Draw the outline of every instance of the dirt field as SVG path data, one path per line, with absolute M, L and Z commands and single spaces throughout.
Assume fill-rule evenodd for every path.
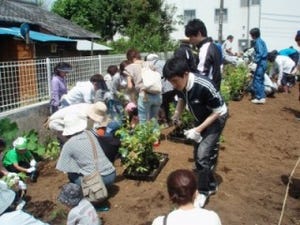
M 296 120 L 295 116 L 300 114 L 300 105 L 298 101 L 298 91 L 295 87 L 290 94 L 278 94 L 273 98 L 268 98 L 266 105 L 254 105 L 248 101 L 250 97 L 245 96 L 242 101 L 229 103 L 230 116 L 223 133 L 224 141 L 221 146 L 217 173 L 220 184 L 218 193 L 211 197 L 205 208 L 215 210 L 219 215 L 223 225 L 265 225 L 278 224 L 285 195 L 287 180 L 299 156 L 300 144 L 299 132 L 300 128 L 300 121 Z M 98 212 L 105 225 L 149 225 L 155 217 L 169 212 L 172 208 L 168 200 L 165 183 L 167 175 L 173 170 L 179 168 L 193 168 L 192 151 L 192 146 L 164 140 L 156 150 L 169 154 L 169 161 L 154 182 L 142 182 L 124 179 L 120 162 L 115 163 L 118 173 L 117 182 L 110 192 L 109 204 L 111 208 L 106 212 Z M 51 224 L 64 224 L 61 206 L 56 200 L 59 187 L 67 181 L 66 176 L 54 169 L 55 162 L 45 164 L 37 183 L 29 184 L 28 193 L 30 200 L 26 208 L 45 221 L 50 221 L 51 218 L 56 218 Z M 283 217 L 282 225 L 300 224 L 300 203 L 298 197 L 300 197 L 300 165 L 296 169 L 287 199 Z M 162 131 L 167 134 L 171 128 Z

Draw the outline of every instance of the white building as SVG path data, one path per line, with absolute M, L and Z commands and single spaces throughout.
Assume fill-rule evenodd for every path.
M 275 49 L 279 50 L 291 46 L 297 47 L 294 38 L 297 30 L 300 30 L 300 17 L 299 13 L 300 5 L 300 0 L 223 0 L 224 4 L 223 8 L 222 39 L 224 40 L 230 34 L 234 36 L 234 47 L 240 51 L 247 47 L 247 42 L 252 39 L 249 36 L 249 30 L 254 27 L 259 27 L 261 31 L 261 36 L 266 43 L 269 51 Z M 175 18 L 179 17 L 183 18 L 183 24 L 176 27 L 177 31 L 173 32 L 170 36 L 174 39 L 180 39 L 184 37 L 184 26 L 188 20 L 195 18 L 201 19 L 206 25 L 208 33 L 214 40 L 218 40 L 219 26 L 220 4 L 221 0 L 165 0 L 166 3 L 173 5 L 177 8 Z

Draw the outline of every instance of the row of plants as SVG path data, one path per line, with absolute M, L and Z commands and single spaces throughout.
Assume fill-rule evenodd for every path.
M 226 103 L 227 103 L 231 100 L 241 100 L 245 92 L 245 91 L 249 84 L 251 78 L 249 77 L 250 72 L 247 66 L 245 65 L 240 64 L 242 65 L 235 66 L 230 64 L 225 64 L 223 70 L 223 77 L 221 85 L 221 93 Z

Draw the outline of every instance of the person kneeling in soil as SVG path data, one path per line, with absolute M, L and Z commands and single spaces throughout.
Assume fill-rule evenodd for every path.
M 195 140 L 194 149 L 194 153 L 196 168 L 198 175 L 198 188 L 199 194 L 196 196 L 195 203 L 198 207 L 204 207 L 206 201 L 209 196 L 217 191 L 217 182 L 214 176 L 214 170 L 216 166 L 218 156 L 219 144 L 219 139 L 226 122 L 228 116 L 227 107 L 223 99 L 211 81 L 206 76 L 198 75 L 191 73 L 187 62 L 181 58 L 172 58 L 167 61 L 163 70 L 163 74 L 165 79 L 169 80 L 176 90 L 178 90 L 178 100 L 175 112 L 173 117 L 174 121 L 178 121 L 186 105 L 187 104 L 195 119 L 195 127 L 185 131 L 184 134 L 187 139 Z
M 3 225 L 17 225 L 26 224 L 43 225 L 47 225 L 47 223 L 45 223 L 35 218 L 31 215 L 21 210 L 16 210 L 16 204 L 15 199 L 16 195 L 14 191 L 7 188 L 7 186 L 2 183 L 0 183 L 0 224 Z
M 7 152 L 5 154 L 3 158 L 3 164 L 5 168 L 6 168 L 8 172 L 15 172 L 13 173 L 25 172 L 30 178 L 30 180 L 35 183 L 38 175 L 37 168 L 37 163 L 30 151 L 27 148 L 27 139 L 23 137 L 18 137 L 13 143 L 13 149 L 11 149 Z
M 114 183 L 116 176 L 116 170 L 112 162 L 106 156 L 94 133 L 86 129 L 89 123 L 87 118 L 83 115 L 78 114 L 69 115 L 64 118 L 64 129 L 62 135 L 66 136 L 68 139 L 63 146 L 61 153 L 57 162 L 56 169 L 63 172 L 67 173 L 69 178 L 70 182 L 75 183 L 81 186 L 81 181 L 83 176 L 91 174 L 95 169 L 95 163 L 93 153 L 93 143 L 95 146 L 97 154 L 98 170 L 101 175 L 106 186 L 110 186 Z
M 183 224 L 188 225 L 206 224 L 207 225 L 222 225 L 219 216 L 213 211 L 208 210 L 197 207 L 193 205 L 194 200 L 197 194 L 197 182 L 193 172 L 185 169 L 179 169 L 170 173 L 167 179 L 167 186 L 169 197 L 171 201 L 175 206 L 175 210 L 164 216 L 160 216 L 154 219 L 152 225 L 164 225 L 166 224 L 179 225 Z
M 60 193 L 58 197 L 58 200 L 69 208 L 70 208 L 68 215 L 67 221 L 67 225 L 78 225 L 76 224 L 85 225 L 100 225 L 102 224 L 93 205 L 85 198 L 84 198 L 81 187 L 79 185 L 72 183 L 68 183 L 63 186 Z

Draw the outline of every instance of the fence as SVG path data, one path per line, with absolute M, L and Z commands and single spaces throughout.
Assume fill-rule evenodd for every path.
M 89 80 L 90 76 L 97 73 L 105 75 L 107 67 L 110 65 L 119 65 L 121 61 L 125 59 L 126 55 L 99 55 L 95 56 L 75 57 L 55 58 L 51 58 L 31 60 L 0 62 L 0 116 L 17 110 L 21 110 L 34 105 L 49 102 L 51 91 L 51 87 L 50 87 L 53 70 L 57 63 L 62 61 L 70 63 L 72 65 L 73 71 L 67 76 L 68 88 L 74 86 L 77 81 Z M 171 53 L 159 53 L 160 57 L 166 59 Z

